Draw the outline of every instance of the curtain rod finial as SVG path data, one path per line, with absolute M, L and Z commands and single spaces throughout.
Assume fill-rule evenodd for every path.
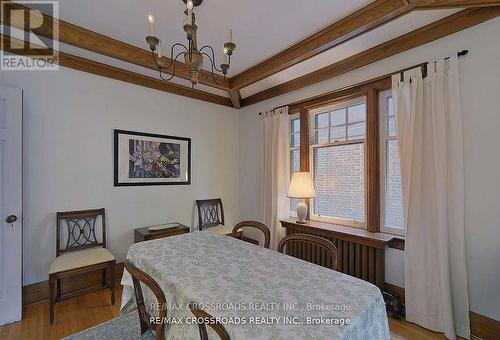
M 458 57 L 460 57 L 468 54 L 470 52 L 467 50 L 464 50 L 460 51 L 457 53 Z

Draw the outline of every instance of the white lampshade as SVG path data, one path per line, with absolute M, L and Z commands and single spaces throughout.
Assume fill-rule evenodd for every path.
M 291 182 L 289 188 L 288 197 L 293 198 L 311 198 L 316 196 L 316 194 L 310 172 L 294 172 L 292 176 Z

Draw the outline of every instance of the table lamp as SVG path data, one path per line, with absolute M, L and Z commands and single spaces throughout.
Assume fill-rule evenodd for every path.
M 296 208 L 297 214 L 297 222 L 302 224 L 307 223 L 305 219 L 307 215 L 307 206 L 304 199 L 315 197 L 316 195 L 310 172 L 294 172 L 292 175 L 291 183 L 290 183 L 288 195 L 289 198 L 297 198 L 301 199 Z

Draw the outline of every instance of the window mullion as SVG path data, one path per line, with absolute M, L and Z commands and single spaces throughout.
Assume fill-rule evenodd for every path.
M 310 130 L 309 111 L 303 108 L 299 110 L 300 118 L 300 172 L 310 172 L 310 157 L 309 153 L 310 137 Z M 310 213 L 311 209 L 310 199 L 306 199 L 305 202 L 308 208 L 307 213 L 306 219 L 310 219 Z
M 365 129 L 366 137 L 366 146 L 365 150 L 366 164 L 366 214 L 367 230 L 371 232 L 380 232 L 380 219 L 379 215 L 380 205 L 380 195 L 379 178 L 380 174 L 379 155 L 379 140 L 378 131 L 379 127 L 378 106 L 378 91 L 372 88 L 367 91 L 367 99 L 366 125 Z
M 332 137 L 331 134 L 331 128 L 332 124 L 331 117 L 331 112 L 328 112 L 328 141 L 330 142 Z
M 346 108 L 345 111 L 345 137 L 346 141 L 349 140 L 348 131 L 348 123 L 349 125 L 348 116 L 348 108 Z

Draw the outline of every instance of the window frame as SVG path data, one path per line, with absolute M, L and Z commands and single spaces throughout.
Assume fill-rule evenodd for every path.
M 387 136 L 387 126 L 388 118 L 387 114 L 388 110 L 387 106 L 388 102 L 388 98 L 392 97 L 392 89 L 378 91 L 379 102 L 379 106 L 378 110 L 379 114 L 379 131 L 380 137 L 379 150 L 380 158 L 379 162 L 380 170 L 380 231 L 386 233 L 402 236 L 405 236 L 405 228 L 400 228 L 385 226 L 385 202 L 386 180 L 387 147 L 387 141 L 397 141 L 397 136 Z
M 288 150 L 289 155 L 290 179 L 294 171 L 293 172 L 292 159 L 292 152 L 294 151 L 298 151 L 299 153 L 299 173 L 300 171 L 300 157 L 301 147 L 302 145 L 301 140 L 302 128 L 300 124 L 300 113 L 294 113 L 289 115 L 289 129 L 288 133 L 290 137 L 290 142 L 288 146 L 289 152 Z M 296 134 L 296 132 L 292 132 L 292 123 L 295 119 L 299 121 L 299 146 L 291 146 L 291 138 L 293 134 Z M 289 203 L 290 209 L 289 216 L 292 217 L 297 217 L 296 209 L 292 207 L 292 203 L 293 199 L 290 199 L 290 205 Z
M 314 197 L 310 202 L 310 219 L 314 220 L 343 225 L 360 229 L 367 229 L 368 211 L 368 171 L 367 162 L 368 164 L 367 151 L 368 123 L 368 104 L 366 94 L 360 94 L 347 99 L 343 99 L 324 105 L 316 107 L 308 111 L 309 127 L 309 166 L 314 182 L 314 150 L 318 148 L 330 147 L 346 145 L 363 144 L 364 152 L 364 222 L 354 220 L 329 216 L 323 216 L 315 214 L 314 209 Z M 315 133 L 317 129 L 315 127 L 315 118 L 318 114 L 327 113 L 342 108 L 346 108 L 346 119 L 345 123 L 346 131 L 345 140 L 341 141 L 330 141 L 331 118 L 329 113 L 328 137 L 328 143 L 316 143 L 315 138 Z M 366 108 L 365 125 L 365 137 L 351 140 L 349 140 L 348 129 L 350 125 L 348 118 L 348 107 L 364 104 Z M 360 122 L 355 122 L 355 124 Z
M 380 148 L 379 107 L 379 93 L 386 90 L 390 90 L 392 85 L 391 75 L 386 75 L 381 77 L 376 78 L 324 93 L 289 104 L 289 114 L 300 113 L 301 131 L 301 147 L 300 155 L 301 171 L 311 171 L 311 154 L 309 144 L 312 133 L 310 128 L 311 122 L 309 111 L 326 106 L 362 96 L 366 96 L 366 109 L 367 113 L 366 128 L 365 167 L 365 181 L 367 188 L 365 195 L 367 203 L 365 207 L 366 217 L 366 231 L 373 233 L 380 233 L 380 180 L 381 176 L 380 171 Z M 349 227 L 344 221 L 326 221 L 322 223 L 328 223 L 342 225 Z M 308 216 L 312 223 L 316 218 Z M 309 199 L 305 199 L 306 203 L 310 206 Z

